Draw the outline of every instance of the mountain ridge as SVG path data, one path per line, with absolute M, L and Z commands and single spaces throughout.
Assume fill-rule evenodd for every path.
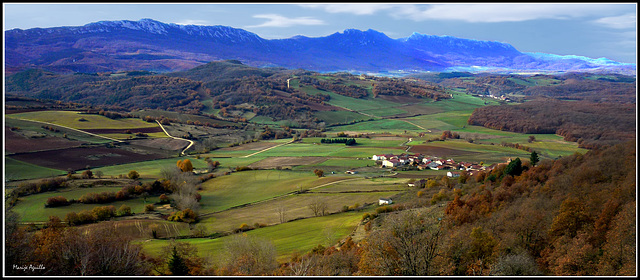
M 255 67 L 280 67 L 324 72 L 403 73 L 434 71 L 438 72 L 461 68 L 478 69 L 493 71 L 586 71 L 635 72 L 635 64 L 621 63 L 602 58 L 596 59 L 577 56 L 561 56 L 550 54 L 524 53 L 507 43 L 422 34 L 415 32 L 410 37 L 393 39 L 381 32 L 371 29 L 366 30 L 348 29 L 322 37 L 309 37 L 300 35 L 284 39 L 264 39 L 254 33 L 242 29 L 221 25 L 207 26 L 166 23 L 146 18 L 138 21 L 123 20 L 94 22 L 81 26 L 5 30 L 6 68 L 11 69 L 22 69 L 38 67 L 60 72 L 88 72 L 142 70 L 169 72 L 189 69 L 211 61 L 233 59 Z

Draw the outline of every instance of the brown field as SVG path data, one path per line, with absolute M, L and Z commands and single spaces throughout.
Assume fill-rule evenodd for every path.
M 167 238 L 187 234 L 189 233 L 189 225 L 185 223 L 169 222 L 164 221 L 163 219 L 156 215 L 143 215 L 141 216 L 137 215 L 136 218 L 126 217 L 122 220 L 118 220 L 80 226 L 77 228 L 84 230 L 101 230 L 102 227 L 109 224 L 115 225 L 117 231 L 133 238 L 142 238 L 147 239 L 152 238 L 152 230 L 156 230 L 158 238 Z
M 270 157 L 251 164 L 248 167 L 256 169 L 269 169 L 279 167 L 286 167 L 304 165 L 309 165 L 322 163 L 328 159 L 327 157 Z
M 85 142 L 56 137 L 41 137 L 36 138 L 26 137 L 12 131 L 7 127 L 5 127 L 5 153 L 19 153 L 48 150 L 69 148 L 78 147 Z
M 415 145 L 410 148 L 409 153 L 419 153 L 424 155 L 428 155 L 440 157 L 448 157 L 465 156 L 477 154 L 482 154 L 478 152 L 467 151 L 440 147 L 436 147 L 425 145 Z
M 14 159 L 41 166 L 51 168 L 62 170 L 78 170 L 86 168 L 86 166 L 95 167 L 107 166 L 135 162 L 164 158 L 167 157 L 159 154 L 135 152 L 120 148 L 94 147 L 78 147 L 52 151 L 47 151 L 19 154 L 8 156 Z
M 405 141 L 408 139 L 405 137 L 387 136 L 378 136 L 370 138 L 373 140 L 378 140 L 395 141 Z
M 154 139 L 138 139 L 130 141 L 131 145 L 132 144 L 164 150 L 172 150 L 170 151 L 180 150 L 184 148 L 189 144 L 187 141 L 169 138 L 156 138 Z
M 152 133 L 163 132 L 163 130 L 159 127 L 148 127 L 147 128 L 143 128 L 121 129 L 83 129 L 83 131 L 96 134 L 124 134 L 128 131 L 129 131 L 134 134 L 137 133 Z

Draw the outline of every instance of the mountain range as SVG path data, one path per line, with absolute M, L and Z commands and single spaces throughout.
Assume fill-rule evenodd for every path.
M 550 54 L 521 52 L 507 43 L 466 39 L 447 36 L 438 36 L 415 33 L 406 38 L 393 39 L 378 31 L 349 29 L 323 37 L 296 36 L 285 39 L 264 39 L 253 33 L 241 29 L 225 26 L 206 26 L 169 24 L 149 19 L 144 19 L 137 21 L 102 21 L 74 27 L 35 28 L 26 30 L 16 29 L 5 31 L 5 73 L 10 74 L 29 68 L 41 68 L 58 72 L 78 72 L 87 73 L 138 70 L 165 72 L 186 70 L 212 61 L 234 59 L 254 67 L 277 67 L 325 72 L 377 73 L 404 74 L 431 71 L 484 71 L 527 72 L 601 71 L 635 75 L 636 64 L 620 63 L 604 58 L 594 59 L 578 56 L 562 56 Z

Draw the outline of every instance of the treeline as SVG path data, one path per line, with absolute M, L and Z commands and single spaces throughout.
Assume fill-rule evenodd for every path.
M 516 105 L 494 106 L 488 106 L 475 109 L 469 119 L 467 124 L 483 126 L 494 129 L 530 134 L 548 134 L 553 133 L 563 136 L 566 141 L 578 142 L 581 148 L 594 148 L 608 146 L 626 141 L 635 138 L 635 104 L 605 103 L 595 103 L 583 101 L 563 101 L 552 99 L 540 99 Z
M 336 143 L 343 143 L 348 146 L 358 145 L 355 139 L 353 138 L 322 138 L 321 141 L 321 143 L 331 144 Z

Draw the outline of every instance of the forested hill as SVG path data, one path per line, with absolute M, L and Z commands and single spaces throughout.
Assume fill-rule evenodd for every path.
M 478 108 L 473 112 L 468 121 L 472 125 L 477 125 L 500 130 L 531 134 L 543 133 L 556 134 L 563 136 L 566 141 L 578 142 L 580 148 L 596 148 L 615 144 L 634 139 L 636 134 L 636 104 L 598 103 L 583 101 L 565 101 L 548 98 L 542 98 L 535 100 L 516 105 L 490 106 Z
M 8 95 L 86 104 L 111 110 L 130 111 L 144 109 L 159 109 L 184 113 L 209 115 L 216 110 L 220 110 L 220 115 L 227 117 L 228 112 L 235 111 L 238 117 L 246 113 L 269 117 L 275 120 L 299 120 L 302 124 L 311 119 L 312 112 L 338 110 L 345 110 L 326 103 L 331 97 L 328 93 L 363 99 L 370 99 L 379 96 L 391 95 L 410 96 L 413 100 L 426 99 L 437 100 L 451 98 L 443 87 L 429 82 L 399 78 L 363 77 L 344 73 L 324 74 L 303 70 L 290 70 L 279 68 L 258 68 L 245 65 L 235 59 L 208 63 L 189 70 L 162 74 L 145 71 L 138 71 L 62 74 L 36 69 L 26 70 L 12 75 L 6 78 L 5 90 Z M 288 81 L 294 77 L 300 86 L 315 89 L 310 92 L 299 87 L 288 87 Z

